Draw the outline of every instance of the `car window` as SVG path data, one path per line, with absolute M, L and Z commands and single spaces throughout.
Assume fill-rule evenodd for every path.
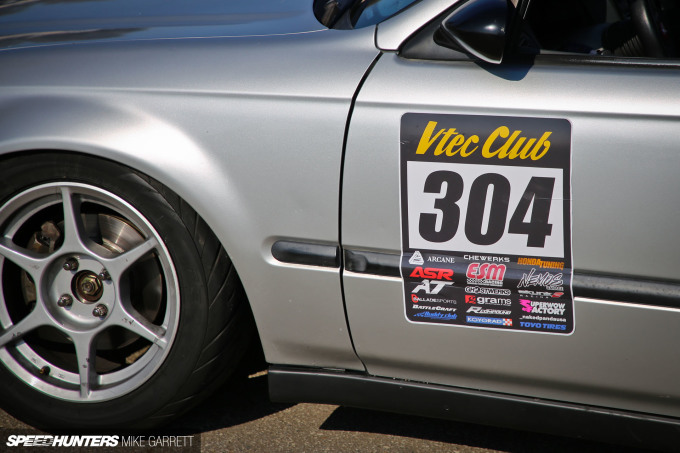
M 352 17 L 355 29 L 379 23 L 399 12 L 415 2 L 415 0 L 368 0 L 361 2 L 362 7 L 358 9 Z
M 330 28 L 360 28 L 377 24 L 395 15 L 420 0 L 315 0 L 314 7 L 314 11 L 317 18 L 322 24 Z
M 541 53 L 559 52 L 564 53 L 627 57 L 676 58 L 680 56 L 678 38 L 680 34 L 680 5 L 674 0 L 532 0 L 526 14 L 527 35 L 534 40 Z

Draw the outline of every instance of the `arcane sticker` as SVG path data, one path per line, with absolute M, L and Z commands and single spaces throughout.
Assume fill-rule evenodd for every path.
M 402 116 L 400 162 L 402 241 L 401 272 L 403 280 L 406 318 L 412 322 L 559 334 L 571 334 L 575 328 L 572 290 L 571 205 L 571 124 L 564 119 L 408 113 Z

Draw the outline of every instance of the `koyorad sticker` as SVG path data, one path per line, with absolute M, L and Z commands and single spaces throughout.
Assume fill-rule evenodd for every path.
M 403 279 L 406 318 L 412 322 L 561 334 L 574 332 L 574 316 L 572 289 L 571 218 L 571 124 L 564 119 L 406 113 L 402 118 L 400 159 L 402 242 L 401 272 Z

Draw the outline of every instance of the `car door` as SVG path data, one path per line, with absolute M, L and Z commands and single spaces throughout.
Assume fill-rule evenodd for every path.
M 679 277 L 680 257 L 678 202 L 680 157 L 678 150 L 680 66 L 674 59 L 611 57 L 555 52 L 524 63 L 487 64 L 459 52 L 434 48 L 433 35 L 452 10 L 423 3 L 378 26 L 376 42 L 384 50 L 357 94 L 348 133 L 341 204 L 344 259 L 343 283 L 348 318 L 355 349 L 371 375 L 680 417 L 680 363 L 675 345 L 680 343 Z M 549 146 L 554 160 L 540 157 Z

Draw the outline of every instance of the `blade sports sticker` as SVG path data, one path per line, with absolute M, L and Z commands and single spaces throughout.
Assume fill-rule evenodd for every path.
M 563 119 L 405 113 L 401 121 L 401 154 L 400 159 L 402 242 L 401 271 L 403 282 L 406 318 L 412 322 L 570 335 L 574 329 L 574 314 L 572 290 L 571 217 L 571 124 Z

